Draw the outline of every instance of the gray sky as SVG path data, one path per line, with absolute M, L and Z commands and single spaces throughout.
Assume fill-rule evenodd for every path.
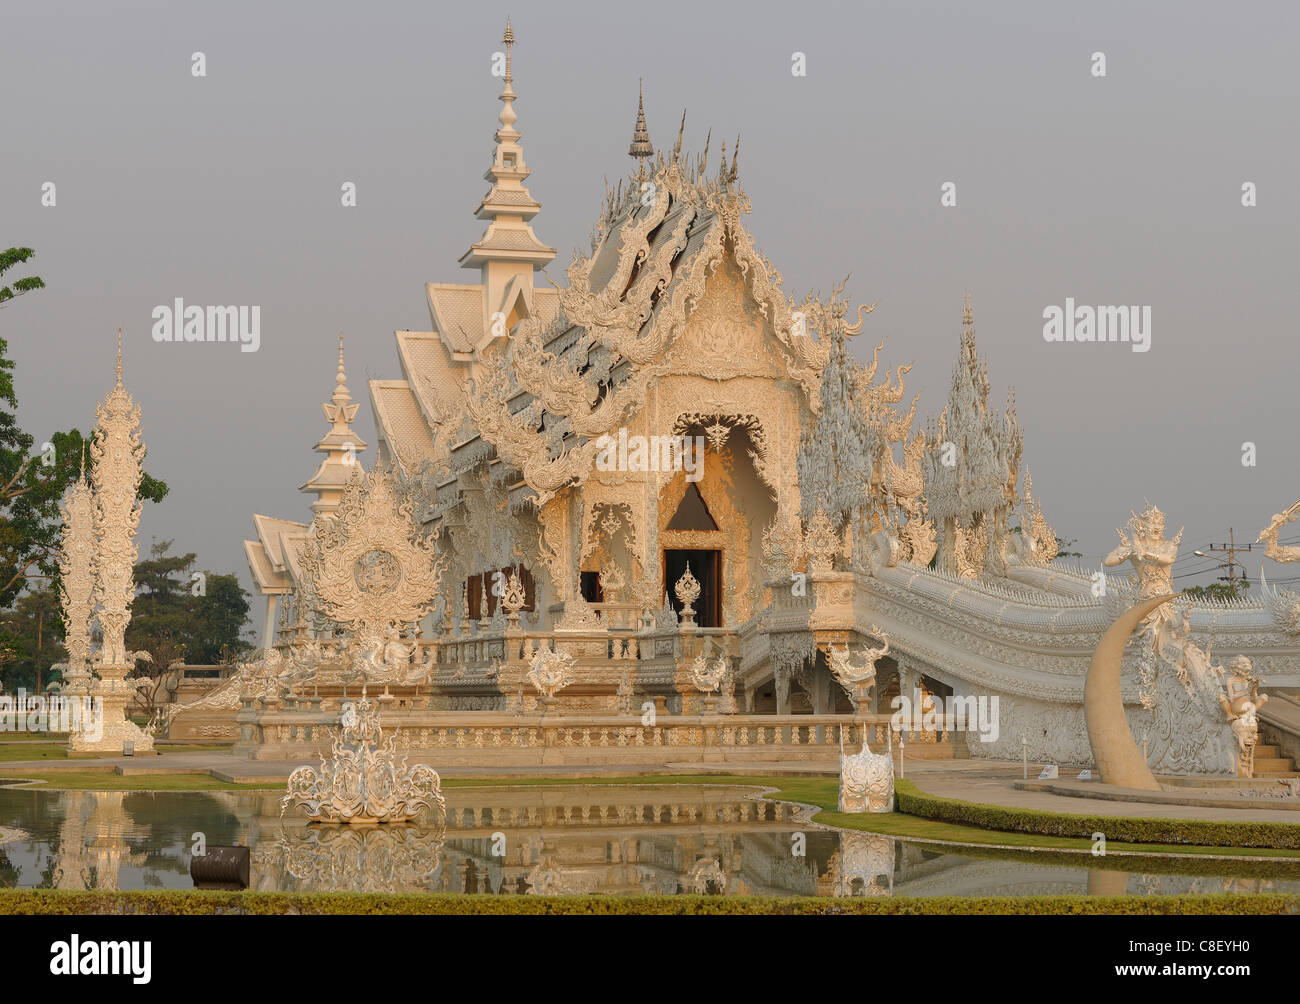
M 655 145 L 671 145 L 684 106 L 690 148 L 742 134 L 740 178 L 755 207 L 747 224 L 796 297 L 850 274 L 854 298 L 879 304 L 856 345 L 860 357 L 886 335 L 885 364 L 916 359 L 908 387 L 923 390 L 923 415 L 941 410 L 956 356 L 963 287 L 973 290 L 978 337 L 999 405 L 1014 384 L 1035 488 L 1052 523 L 1094 562 L 1115 543 L 1113 529 L 1148 497 L 1187 530 L 1177 573 L 1207 564 L 1189 553 L 1235 528 L 1245 541 L 1300 494 L 1293 292 L 1297 212 L 1300 8 L 1290 4 L 993 3 L 547 3 L 513 11 L 518 122 L 541 211 L 534 230 L 561 251 L 549 272 L 558 282 L 599 211 L 604 178 L 624 174 L 641 76 Z M 0 31 L 0 71 L 7 99 L 0 145 L 0 246 L 29 245 L 48 288 L 0 309 L 0 335 L 9 340 L 24 426 L 41 440 L 56 428 L 87 427 L 111 380 L 116 326 L 125 327 L 127 383 L 143 406 L 149 470 L 173 487 L 164 505 L 147 507 L 141 532 L 198 552 L 202 566 L 247 577 L 241 546 L 255 512 L 305 519 L 309 499 L 296 491 L 319 459 L 309 449 L 327 428 L 318 406 L 332 390 L 337 332 L 345 332 L 360 435 L 375 442 L 364 380 L 399 375 L 392 331 L 429 328 L 423 282 L 476 280 L 455 262 L 483 230 L 471 212 L 484 192 L 501 82 L 489 74 L 507 9 L 486 4 L 229 2 L 175 11 L 167 3 L 50 3 L 9 8 Z M 179 296 L 188 303 L 261 305 L 261 351 L 243 354 L 233 344 L 154 344 L 150 312 Z M 1083 305 L 1150 305 L 1153 347 L 1044 343 L 1042 311 L 1071 297 Z M 340 207 L 342 182 L 357 182 L 358 207 Z M 957 183 L 957 207 L 940 207 L 942 182 Z M 206 53 L 207 78 L 190 76 L 192 52 Z M 1257 444 L 1257 467 L 1241 466 L 1242 442 Z M 1240 205 L 1245 181 L 1258 185 L 1258 207 Z M 791 76 L 792 52 L 806 53 L 807 77 Z M 40 206 L 45 181 L 57 184 L 57 207 Z M 1106 53 L 1106 78 L 1092 77 L 1092 52 Z

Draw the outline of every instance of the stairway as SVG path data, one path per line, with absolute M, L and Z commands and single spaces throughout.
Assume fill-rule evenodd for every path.
M 1260 744 L 1255 747 L 1254 772 L 1256 778 L 1265 778 L 1298 776 L 1292 759 L 1281 754 L 1278 746 L 1271 744 Z

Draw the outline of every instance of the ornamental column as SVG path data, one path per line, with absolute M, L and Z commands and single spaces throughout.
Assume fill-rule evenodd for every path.
M 135 538 L 142 507 L 138 497 L 145 448 L 139 433 L 140 409 L 122 383 L 121 332 L 119 328 L 115 387 L 96 409 L 97 429 L 91 444 L 95 542 L 95 596 L 103 640 L 94 668 L 99 679 L 91 685 L 90 692 L 100 705 L 103 728 L 87 727 L 69 738 L 71 754 L 122 754 L 125 742 L 131 742 L 136 753 L 153 751 L 153 736 L 126 719 L 126 705 L 137 688 L 126 679 L 134 667 L 134 658 L 125 648 L 124 635 L 130 619 L 130 607 L 134 597 L 134 566 L 138 552 Z

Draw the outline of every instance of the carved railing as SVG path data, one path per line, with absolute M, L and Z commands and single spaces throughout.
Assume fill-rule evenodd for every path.
M 752 762 L 797 760 L 826 762 L 838 759 L 841 732 L 845 748 L 856 753 L 864 735 L 873 750 L 886 749 L 891 716 L 803 715 L 657 715 L 647 718 L 621 716 L 539 717 L 480 712 L 411 712 L 380 714 L 384 732 L 393 734 L 398 749 L 416 758 L 427 756 L 430 762 L 461 765 L 515 763 L 587 763 Z M 247 707 L 236 716 L 242 729 L 237 751 L 262 759 L 311 758 L 326 749 L 339 712 L 303 710 L 257 711 Z

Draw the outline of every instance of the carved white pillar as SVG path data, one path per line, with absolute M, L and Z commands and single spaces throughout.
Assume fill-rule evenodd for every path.
M 263 639 L 263 650 L 270 650 L 274 645 L 275 626 L 278 594 L 268 594 Z
M 775 672 L 774 681 L 776 701 L 776 714 L 781 715 L 790 715 L 790 674 L 788 669 L 778 668 Z

